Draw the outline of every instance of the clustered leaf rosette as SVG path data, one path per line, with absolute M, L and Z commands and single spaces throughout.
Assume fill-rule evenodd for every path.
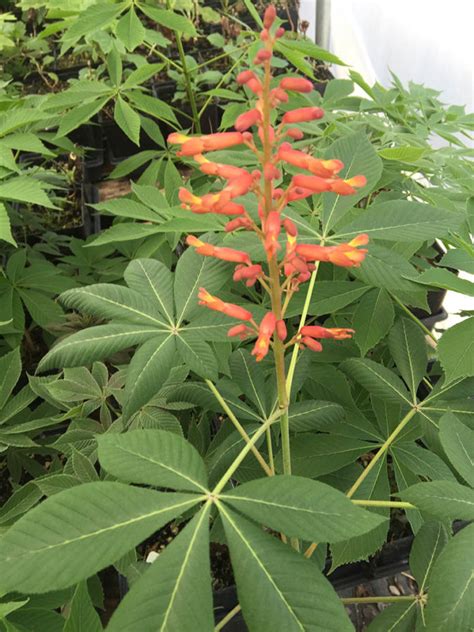
M 291 297 L 311 276 L 318 262 L 329 262 L 337 266 L 356 267 L 365 259 L 368 236 L 362 233 L 349 242 L 330 246 L 298 242 L 298 232 L 295 223 L 284 214 L 290 202 L 325 192 L 333 192 L 339 195 L 351 195 L 366 184 L 366 179 L 362 174 L 346 179 L 338 176 L 345 165 L 338 159 L 322 159 L 293 148 L 289 140 L 301 140 L 305 134 L 296 125 L 321 119 L 324 115 L 322 108 L 311 106 L 285 111 L 278 124 L 271 122 L 279 117 L 271 114 L 289 100 L 288 92 L 309 93 L 313 90 L 313 83 L 304 77 L 284 77 L 275 85 L 270 73 L 274 44 L 284 33 L 284 29 L 275 25 L 276 10 L 272 5 L 265 12 L 263 29 L 260 36 L 263 46 L 254 59 L 255 70 L 245 70 L 238 75 L 237 82 L 251 91 L 256 97 L 255 107 L 238 116 L 234 124 L 235 131 L 210 134 L 193 137 L 180 133 L 172 133 L 168 138 L 168 143 L 180 145 L 178 155 L 194 158 L 203 173 L 220 178 L 226 182 L 222 190 L 199 197 L 182 187 L 178 193 L 183 207 L 197 214 L 212 213 L 231 217 L 225 226 L 225 232 L 254 231 L 265 249 L 268 267 L 277 266 L 277 280 L 259 264 L 253 263 L 248 252 L 209 244 L 190 234 L 186 243 L 202 255 L 236 263 L 233 280 L 250 287 L 258 283 L 271 295 L 277 281 L 280 299 L 284 296 L 283 306 L 276 315 L 275 310 L 267 312 L 258 325 L 251 312 L 237 305 L 225 302 L 200 288 L 199 303 L 243 322 L 230 328 L 227 335 L 242 338 L 257 337 L 252 354 L 260 361 L 266 356 L 276 336 L 283 343 L 288 336 L 283 317 Z M 322 351 L 320 339 L 329 338 L 340 340 L 352 337 L 353 329 L 304 326 L 285 346 L 296 344 L 314 351 Z M 239 145 L 247 146 L 256 156 L 261 168 L 251 172 L 239 167 L 209 161 L 205 153 L 225 149 Z M 251 192 L 258 198 L 258 223 L 236 199 Z M 286 188 L 275 185 L 281 178 L 280 166 L 283 162 L 303 171 L 294 176 Z M 284 253 L 280 244 L 281 234 L 287 235 Z M 250 128 L 256 128 L 256 136 L 251 132 Z

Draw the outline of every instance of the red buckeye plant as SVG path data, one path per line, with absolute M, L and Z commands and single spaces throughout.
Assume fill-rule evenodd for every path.
M 344 267 L 357 267 L 363 261 L 367 250 L 359 247 L 368 244 L 368 236 L 363 234 L 346 243 L 329 246 L 321 244 L 298 243 L 298 232 L 295 223 L 284 214 L 289 202 L 325 192 L 333 192 L 340 195 L 350 195 L 367 182 L 363 174 L 345 180 L 338 175 L 345 166 L 340 160 L 319 158 L 293 148 L 289 141 L 303 139 L 303 131 L 294 125 L 320 120 L 325 114 L 319 107 L 304 107 L 287 111 L 279 118 L 278 107 L 289 100 L 288 92 L 309 93 L 314 89 L 310 80 L 300 77 L 286 77 L 279 80 L 272 77 L 272 60 L 275 43 L 284 33 L 284 29 L 275 25 L 276 9 L 270 5 L 265 12 L 260 38 L 263 45 L 254 60 L 255 70 L 245 70 L 238 75 L 237 82 L 254 93 L 256 100 L 254 107 L 236 118 L 234 131 L 192 137 L 179 133 L 172 133 L 167 141 L 181 146 L 178 155 L 193 157 L 202 172 L 227 181 L 220 192 L 197 197 L 183 187 L 178 194 L 183 207 L 194 213 L 213 213 L 232 217 L 225 226 L 226 233 L 241 230 L 256 233 L 266 253 L 266 266 L 253 263 L 248 252 L 208 244 L 190 234 L 186 243 L 204 256 L 213 257 L 237 264 L 233 279 L 250 287 L 257 283 L 270 296 L 271 308 L 258 324 L 250 311 L 240 306 L 222 301 L 201 288 L 199 294 L 199 304 L 243 322 L 229 328 L 228 335 L 242 339 L 257 337 L 252 353 L 258 363 L 273 349 L 277 384 L 284 473 L 291 474 L 291 457 L 289 441 L 288 400 L 294 361 L 286 375 L 285 354 L 289 347 L 295 347 L 292 360 L 296 361 L 297 349 L 304 347 L 317 352 L 322 350 L 321 339 L 329 338 L 340 340 L 352 337 L 352 329 L 304 325 L 288 340 L 285 315 L 292 297 L 299 287 L 310 280 L 321 261 Z M 255 155 L 261 168 L 251 173 L 243 168 L 209 161 L 203 154 L 245 144 Z M 238 198 L 250 192 L 257 196 L 259 221 L 255 221 Z M 281 179 L 281 163 L 302 169 L 302 173 L 293 176 L 287 187 L 276 186 Z M 283 234 L 287 238 L 284 248 L 280 242 Z

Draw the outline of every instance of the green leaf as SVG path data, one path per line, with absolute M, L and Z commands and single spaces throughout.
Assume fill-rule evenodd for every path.
M 444 333 L 439 341 L 438 348 L 439 359 L 446 375 L 446 383 L 452 382 L 460 378 L 474 375 L 474 317 L 471 317 L 453 326 Z
M 216 381 L 218 377 L 218 370 L 216 357 L 210 345 L 204 339 L 200 332 L 194 332 L 183 329 L 176 338 L 177 349 L 183 362 L 193 371 L 203 378 Z
M 338 237 L 347 241 L 361 233 L 367 233 L 370 238 L 377 238 L 389 241 L 413 242 L 419 240 L 424 242 L 444 235 L 460 226 L 464 218 L 461 214 L 452 213 L 420 203 L 403 200 L 393 200 L 372 205 L 355 220 L 338 231 Z
M 126 93 L 128 98 L 136 108 L 161 120 L 170 121 L 177 124 L 178 122 L 172 108 L 165 102 L 155 97 L 150 96 L 137 91 L 131 91 Z M 123 86 L 126 86 L 128 79 L 127 80 Z M 129 78 L 130 79 L 132 75 Z
M 166 198 L 169 204 L 178 204 L 178 196 L 179 188 L 182 186 L 183 182 L 182 174 L 178 170 L 171 159 L 166 162 L 164 176 L 165 190 Z
M 442 259 L 438 264 L 439 266 L 449 267 L 462 270 L 474 275 L 474 256 L 466 251 L 456 249 L 452 249 L 445 254 Z
M 153 303 L 147 298 L 135 291 L 125 287 L 112 284 L 94 284 L 86 287 L 69 290 L 61 295 L 60 300 L 66 306 L 102 318 L 124 320 L 150 326 L 153 325 L 159 329 L 167 325 L 157 315 Z
M 121 83 L 122 79 L 123 67 L 122 60 L 122 56 L 117 49 L 117 45 L 113 45 L 107 57 L 107 70 L 109 74 L 110 78 L 112 82 L 115 87 L 119 87 Z
M 418 584 L 419 592 L 424 591 L 429 587 L 434 563 L 448 541 L 449 537 L 446 527 L 440 522 L 428 522 L 422 525 L 415 538 L 410 553 L 409 561 L 410 569 L 414 576 Z
M 400 147 L 394 147 L 382 149 L 378 151 L 379 156 L 388 160 L 392 160 L 401 162 L 410 163 L 416 162 L 428 151 L 425 147 L 407 146 L 402 146 Z
M 18 520 L 0 539 L 0 558 L 2 569 L 0 580 L 0 590 L 27 593 L 47 592 L 69 586 L 89 577 L 101 569 L 113 563 L 131 549 L 173 518 L 183 513 L 200 501 L 196 495 L 157 492 L 152 490 L 136 488 L 113 482 L 96 482 L 80 485 L 52 496 Z
M 14 388 L 20 376 L 22 367 L 20 351 L 20 347 L 18 347 L 0 358 L 0 410 L 4 407 Z
M 272 394 L 265 381 L 265 376 L 247 349 L 239 348 L 231 356 L 229 365 L 231 370 L 232 377 L 235 381 L 243 394 L 251 401 L 255 404 L 262 418 L 266 418 L 268 413 L 270 412 L 269 408 L 273 402 L 270 401 Z
M 354 339 L 360 350 L 362 357 L 379 342 L 388 332 L 393 324 L 394 316 L 394 310 L 392 301 L 387 291 L 381 288 L 377 288 L 372 290 L 364 295 L 359 302 L 354 314 L 353 321 L 353 326 L 355 330 Z
M 470 520 L 474 520 L 474 490 L 451 481 L 440 481 L 418 483 L 404 490 L 399 494 L 402 499 L 412 503 L 419 509 L 441 519 L 456 520 L 454 519 Z
M 87 365 L 97 360 L 105 359 L 122 350 L 141 343 L 157 335 L 157 329 L 151 326 L 120 324 L 109 324 L 87 328 L 63 339 L 54 346 L 42 359 L 38 367 L 39 371 L 47 370 L 56 367 L 60 368 Z
M 78 101 L 78 105 L 61 117 L 59 127 L 55 138 L 61 138 L 67 136 L 72 131 L 88 121 L 98 112 L 104 107 L 111 97 L 106 95 L 105 97 L 99 98 L 89 103 L 84 104 L 80 101 Z
M 404 385 L 398 376 L 384 366 L 368 359 L 352 358 L 343 362 L 340 368 L 349 376 L 364 387 L 367 391 L 383 400 L 390 402 L 399 403 L 403 402 L 410 403 L 409 393 Z
M 132 219 L 142 220 L 148 222 L 158 222 L 161 218 L 155 211 L 150 209 L 146 206 L 134 200 L 127 198 L 116 198 L 93 205 L 96 211 L 110 213 L 117 216 Z M 130 230 L 130 223 L 126 225 Z
M 439 436 L 442 446 L 452 465 L 468 484 L 474 487 L 474 431 L 465 425 L 452 413 L 448 413 L 442 416 L 439 426 L 440 432 Z
M 124 278 L 128 286 L 133 290 L 147 296 L 154 304 L 158 312 L 162 315 L 173 325 L 174 321 L 173 275 L 165 265 L 158 261 L 151 259 L 134 259 L 127 267 L 124 274 Z
M 123 416 L 126 420 L 154 396 L 164 384 L 172 367 L 176 361 L 175 355 L 176 347 L 174 335 L 164 333 L 158 335 L 144 343 L 135 353 L 129 365 L 124 393 L 126 401 L 123 410 Z
M 313 294 L 310 305 L 310 314 L 316 316 L 335 312 L 353 303 L 367 292 L 370 288 L 366 285 L 358 282 L 350 281 L 325 281 L 323 280 L 318 282 L 318 291 Z M 301 313 L 305 299 L 305 293 L 298 292 L 291 301 L 287 313 L 290 317 Z
M 38 181 L 30 177 L 22 176 L 18 177 L 14 177 L 9 180 L 0 183 L 0 199 L 5 199 L 8 201 L 16 201 L 34 204 L 48 208 L 54 208 L 54 206 Z
M 164 64 L 160 63 L 143 63 L 143 64 L 131 72 L 127 77 L 123 85 L 124 89 L 132 88 L 137 86 L 143 84 L 153 77 L 163 68 Z
M 2 203 L 0 203 L 0 239 L 9 243 L 14 246 L 17 245 L 11 231 L 10 221 L 5 205 Z
M 82 11 L 67 30 L 63 37 L 63 41 L 70 46 L 82 37 L 89 35 L 100 29 L 104 31 L 124 9 L 126 5 L 125 3 L 111 4 L 102 2 L 90 6 Z
M 412 321 L 406 318 L 399 318 L 390 333 L 388 338 L 389 348 L 393 358 L 401 375 L 408 386 L 413 397 L 415 398 L 418 387 L 426 371 L 428 361 L 427 346 L 425 337 L 419 326 Z
M 302 433 L 295 436 L 291 441 L 292 461 L 292 468 L 293 474 L 313 478 L 335 471 L 353 462 L 360 456 L 372 450 L 372 444 L 337 435 L 330 435 Z M 282 457 L 280 452 L 276 458 L 276 465 L 280 472 L 282 468 Z
M 183 34 L 195 37 L 197 34 L 193 24 L 191 20 L 173 11 L 165 9 L 161 9 L 142 4 L 140 4 L 140 9 L 150 18 L 162 26 L 176 31 Z
M 342 565 L 362 560 L 368 560 L 369 556 L 373 555 L 386 543 L 390 521 L 390 511 L 386 508 L 368 508 L 379 520 L 379 524 L 367 533 L 346 539 L 340 542 L 331 544 L 331 551 L 332 563 L 330 573 Z M 354 494 L 353 499 L 388 500 L 390 496 L 390 485 L 387 470 L 387 459 L 383 456 L 371 471 Z M 341 489 L 345 492 L 353 483 L 356 478 L 363 470 L 357 466 L 351 478 L 349 483 L 343 482 Z M 337 477 L 338 473 L 333 474 Z
M 221 288 L 228 278 L 228 267 L 224 262 L 208 257 L 203 257 L 197 254 L 194 249 L 188 248 L 179 259 L 176 267 L 174 291 L 175 295 L 175 301 L 178 324 L 181 324 L 184 319 L 188 320 L 192 317 L 200 313 L 203 308 L 198 305 L 198 300 L 197 295 L 200 287 L 204 287 L 211 293 Z
M 100 246 L 111 243 L 122 242 L 126 242 L 145 238 L 162 232 L 161 226 L 154 224 L 150 224 L 126 222 L 114 225 L 100 233 L 96 239 L 90 243 L 86 244 L 86 247 L 93 247 Z
M 409 278 L 413 281 L 420 284 L 453 291 L 469 296 L 474 297 L 474 283 L 466 279 L 460 278 L 455 274 L 447 270 L 439 268 L 431 268 L 426 270 L 415 278 Z
M 221 500 L 258 522 L 287 535 L 312 541 L 337 542 L 369 531 L 386 519 L 357 507 L 342 493 L 326 484 L 302 477 L 281 475 L 281 476 L 260 479 L 243 484 L 234 490 L 221 495 Z
M 207 472 L 203 461 L 194 447 L 187 441 L 176 434 L 160 430 L 133 430 L 125 434 L 109 433 L 99 436 L 98 441 L 99 459 L 103 468 L 112 475 L 125 482 L 137 483 L 188 491 L 207 492 Z
M 80 582 L 77 587 L 72 599 L 68 618 L 64 626 L 64 632 L 83 632 L 86 630 L 89 632 L 99 632 L 103 629 L 97 612 L 92 603 L 88 590 L 86 582 Z
M 409 470 L 418 476 L 435 480 L 444 480 L 456 481 L 455 477 L 444 461 L 434 452 L 410 441 L 400 441 L 397 437 L 397 441 L 392 444 L 391 451 L 392 457 L 397 459 L 398 463 L 403 465 Z
M 250 630 L 260 631 L 267 630 L 283 630 L 287 632 L 300 632 L 305 629 L 314 632 L 348 632 L 353 629 L 343 606 L 334 590 L 315 564 L 305 559 L 291 548 L 226 508 L 219 504 L 220 514 L 222 518 L 230 551 L 232 564 L 236 580 L 238 596 L 246 624 Z M 269 607 L 261 607 L 265 603 Z
M 144 27 L 138 18 L 132 4 L 132 6 L 129 11 L 122 15 L 117 24 L 116 30 L 116 34 L 128 51 L 132 51 L 143 42 L 146 32 Z
M 212 632 L 214 625 L 209 558 L 209 504 L 206 509 L 201 510 L 193 519 L 165 549 L 138 580 L 133 585 L 113 615 L 106 632 L 122 632 L 136 630 L 142 632 L 154 632 L 158 630 L 169 632 Z
M 114 112 L 114 118 L 117 124 L 130 139 L 138 146 L 140 145 L 140 116 L 119 96 L 118 96 L 115 103 Z
M 28 599 L 21 601 L 13 601 L 0 603 L 0 621 L 3 621 L 6 616 L 12 612 L 20 608 L 27 603 L 28 603 Z
M 427 628 L 430 632 L 463 631 L 473 630 L 474 622 L 474 609 L 472 605 L 474 601 L 474 578 L 472 570 L 472 552 L 474 548 L 474 524 L 466 527 L 449 542 L 439 556 L 434 565 L 431 580 L 428 603 L 425 612 Z
M 324 430 L 332 424 L 342 420 L 345 415 L 344 409 L 341 405 L 327 401 L 322 401 L 307 400 L 290 404 L 289 409 L 289 423 L 291 432 L 309 432 L 315 430 Z
M 362 174 L 367 178 L 367 184 L 358 190 L 356 194 L 348 196 L 342 196 L 331 193 L 323 193 L 323 207 L 321 215 L 325 236 L 329 233 L 333 228 L 359 200 L 366 196 L 375 186 L 382 172 L 382 162 L 365 133 L 358 132 L 346 135 L 335 141 L 325 152 L 325 157 L 339 159 L 346 165 L 339 176 L 348 178 Z
M 400 603 L 392 605 L 386 608 L 374 618 L 367 628 L 365 632 L 414 632 L 417 618 L 417 603 L 415 600 L 410 603 Z

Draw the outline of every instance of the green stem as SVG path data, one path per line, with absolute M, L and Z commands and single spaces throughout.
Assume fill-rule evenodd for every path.
M 319 262 L 316 262 L 315 267 L 310 279 L 300 320 L 298 328 L 299 332 L 305 324 L 309 309 L 311 300 L 319 268 Z M 286 390 L 289 398 L 291 392 L 292 385 L 299 351 L 299 345 L 294 345 L 287 376 L 286 385 Z M 323 240 L 320 245 L 324 245 Z
M 391 294 L 392 298 L 407 315 L 421 328 L 424 333 L 428 336 L 436 343 L 438 342 L 436 338 L 432 332 L 409 310 L 394 294 Z
M 356 505 L 371 507 L 380 507 L 408 509 L 416 509 L 416 506 L 408 502 L 396 501 L 373 500 L 357 499 L 353 499 L 352 503 Z
M 221 478 L 214 489 L 212 491 L 212 495 L 218 495 L 222 490 L 233 475 L 252 448 L 259 439 L 276 420 L 277 417 L 272 416 L 263 423 L 246 444 L 239 454 Z
M 223 629 L 226 624 L 237 614 L 240 612 L 241 608 L 240 604 L 237 604 L 214 628 L 214 632 L 218 632 Z
M 343 598 L 341 600 L 344 605 L 356 604 L 384 603 L 412 602 L 417 600 L 417 595 L 405 595 L 401 596 L 381 596 L 365 597 Z
M 418 407 L 413 407 L 405 416 L 381 446 L 365 469 L 363 471 L 349 490 L 346 495 L 350 498 L 354 495 L 362 483 L 378 462 L 385 454 L 391 445 L 404 428 L 418 411 Z
M 261 454 L 252 442 L 250 437 L 245 430 L 216 387 L 210 380 L 206 380 L 206 383 L 214 395 L 233 424 L 247 444 L 251 444 L 251 450 L 264 471 L 268 476 L 272 476 L 274 472 L 273 467 L 269 467 L 267 463 Z

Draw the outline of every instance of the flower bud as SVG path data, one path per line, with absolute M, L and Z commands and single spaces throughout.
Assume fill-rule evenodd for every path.
M 276 323 L 276 332 L 278 337 L 280 341 L 284 341 L 286 339 L 287 335 L 287 330 L 286 326 L 285 321 L 280 319 Z
M 324 116 L 324 112 L 321 108 L 315 107 L 305 107 L 286 112 L 282 118 L 282 124 L 291 124 L 304 122 L 308 122 L 322 118 Z
M 286 135 L 295 140 L 301 140 L 304 136 L 304 134 L 300 129 L 296 128 L 290 128 L 286 131 Z
M 224 228 L 225 232 L 231 232 L 240 228 L 243 228 L 249 230 L 252 228 L 252 224 L 250 218 L 239 217 L 230 221 L 226 224 Z
M 237 131 L 242 132 L 246 131 L 250 127 L 260 122 L 262 118 L 260 111 L 256 109 L 252 109 L 239 115 L 236 120 L 234 126 Z
M 285 29 L 283 27 L 279 27 L 276 31 L 275 34 L 275 38 L 277 39 L 281 38 L 284 34 L 285 33 Z
M 323 349 L 321 343 L 309 337 L 305 337 L 300 341 L 301 345 L 301 346 L 306 347 L 315 352 L 321 352 Z
M 272 53 L 271 51 L 266 49 L 261 49 L 257 54 L 254 60 L 255 65 L 256 64 L 261 64 L 267 61 L 272 58 Z
M 263 25 L 265 29 L 270 29 L 274 22 L 277 15 L 276 9 L 274 5 L 269 5 L 265 11 L 263 19 Z
M 312 82 L 307 79 L 300 77 L 284 77 L 280 82 L 280 87 L 285 90 L 303 93 L 308 93 L 313 90 L 313 86 Z
M 256 78 L 255 73 L 250 70 L 246 70 L 239 73 L 236 79 L 238 84 L 242 85 L 246 84 L 250 79 Z
M 241 340 L 245 339 L 248 335 L 253 333 L 249 327 L 244 324 L 239 324 L 230 328 L 227 333 L 227 337 L 233 337 L 238 336 Z

